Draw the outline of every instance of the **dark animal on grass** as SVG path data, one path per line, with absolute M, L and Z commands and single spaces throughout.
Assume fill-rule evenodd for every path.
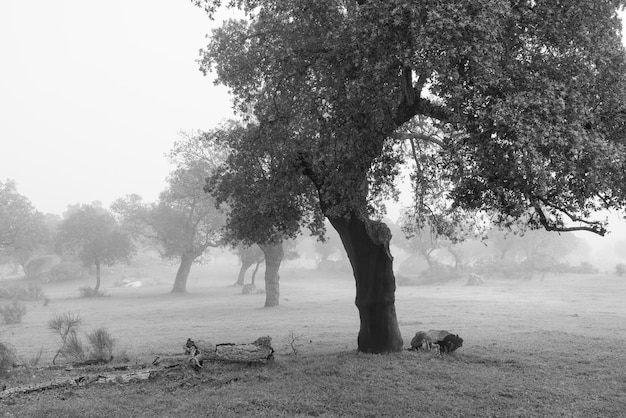
M 441 341 L 437 341 L 436 344 L 438 344 L 440 348 L 440 353 L 452 353 L 463 345 L 463 339 L 457 334 L 449 334 Z
M 452 353 L 459 348 L 462 347 L 463 339 L 457 335 L 444 330 L 430 330 L 427 332 L 421 331 L 417 332 L 411 341 L 411 348 L 408 350 L 417 350 L 421 349 L 428 350 L 436 349 L 440 353 Z

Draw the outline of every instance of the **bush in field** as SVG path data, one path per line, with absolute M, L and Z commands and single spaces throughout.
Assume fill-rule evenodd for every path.
M 54 255 L 45 255 L 43 256 L 36 256 L 29 259 L 24 266 L 24 270 L 27 278 L 32 279 L 41 279 L 47 281 L 50 277 L 50 272 L 53 267 L 60 262 L 59 256 Z
M 0 314 L 3 318 L 6 324 L 16 324 L 21 323 L 22 319 L 26 313 L 26 306 L 15 299 L 11 304 L 2 306 L 0 306 Z
M 53 359 L 53 365 L 55 362 L 56 358 L 60 355 L 71 358 L 73 354 L 80 350 L 76 348 L 76 342 L 81 343 L 77 338 L 77 330 L 81 323 L 81 320 L 78 315 L 70 312 L 67 312 L 60 315 L 56 314 L 49 321 L 48 328 L 57 332 L 61 338 L 62 344 L 60 348 Z
M 41 300 L 45 299 L 45 295 L 41 287 L 34 283 L 32 283 L 27 286 L 14 286 L 10 287 L 0 288 L 0 297 L 2 298 L 26 301 L 30 301 Z
M 100 291 L 96 291 L 95 289 L 88 286 L 78 288 L 80 297 L 84 298 L 88 298 L 99 297 L 105 296 L 104 292 Z
M 10 370 L 15 366 L 17 362 L 17 358 L 15 350 L 12 346 L 6 344 L 0 343 L 0 377 L 8 377 Z
M 107 330 L 102 327 L 95 330 L 87 334 L 88 346 L 85 345 L 78 335 L 78 329 L 81 323 L 80 319 L 77 315 L 70 313 L 65 313 L 61 315 L 55 315 L 49 322 L 48 327 L 58 333 L 61 339 L 62 343 L 61 347 L 53 359 L 53 365 L 59 355 L 71 361 L 78 362 L 88 360 L 108 360 L 112 358 L 113 349 L 115 341 Z
M 621 277 L 625 275 L 626 273 L 626 264 L 620 263 L 616 265 L 615 270 L 616 274 Z
M 446 265 L 437 263 L 433 263 L 428 269 L 420 274 L 419 280 L 418 284 L 427 284 L 440 282 L 444 282 L 452 280 L 457 279 L 462 276 L 451 266 Z
M 68 336 L 61 350 L 62 350 L 61 354 L 67 359 L 71 359 L 75 361 L 82 361 L 86 359 L 86 351 L 82 341 L 76 332 L 71 332 Z
M 106 328 L 101 327 L 93 331 L 89 334 L 87 336 L 90 346 L 90 353 L 89 358 L 99 360 L 107 360 L 111 358 L 115 341 Z
M 80 263 L 72 262 L 63 262 L 54 266 L 50 270 L 49 276 L 51 281 L 65 281 L 81 279 L 85 276 L 85 269 Z

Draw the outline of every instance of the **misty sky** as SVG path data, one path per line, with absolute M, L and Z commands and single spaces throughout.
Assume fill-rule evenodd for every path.
M 210 77 L 204 77 L 197 66 L 198 50 L 206 45 L 205 35 L 218 23 L 210 21 L 202 9 L 193 6 L 189 0 L 154 1 L 150 0 L 0 0 L 0 180 L 13 179 L 17 181 L 19 192 L 29 198 L 40 212 L 61 214 L 68 204 L 87 203 L 97 200 L 108 206 L 113 200 L 134 192 L 153 202 L 164 187 L 170 167 L 165 155 L 179 137 L 179 132 L 210 129 L 232 115 L 231 104 L 225 88 L 214 86 Z M 393 208 L 389 215 L 395 220 Z
M 210 128 L 232 115 L 230 101 L 224 88 L 214 86 L 211 79 L 203 76 L 195 61 L 213 24 L 201 9 L 193 6 L 190 1 L 113 0 L 103 1 L 81 0 L 1 0 L 0 5 L 0 180 L 16 179 L 20 193 L 28 197 L 37 209 L 44 212 L 61 214 L 68 204 L 101 201 L 106 205 L 117 198 L 130 193 L 138 193 L 148 200 L 154 200 L 165 185 L 164 179 L 170 168 L 165 155 L 181 132 Z

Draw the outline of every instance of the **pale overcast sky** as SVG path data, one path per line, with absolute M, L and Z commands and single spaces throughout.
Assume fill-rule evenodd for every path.
M 193 6 L 189 0 L 156 1 L 152 0 L 0 0 L 0 182 L 9 178 L 17 181 L 19 192 L 29 198 L 39 211 L 61 214 L 68 204 L 83 203 L 99 200 L 106 206 L 114 199 L 130 193 L 138 193 L 148 200 L 154 200 L 165 185 L 164 179 L 170 168 L 165 156 L 182 130 L 209 129 L 232 115 L 231 103 L 223 87 L 214 87 L 211 79 L 202 75 L 196 62 L 198 52 L 206 43 L 205 36 L 213 25 L 202 9 Z

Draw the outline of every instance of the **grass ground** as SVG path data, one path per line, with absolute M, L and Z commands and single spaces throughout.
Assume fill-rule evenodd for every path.
M 264 295 L 240 295 L 240 289 L 230 287 L 236 276 L 236 265 L 229 269 L 215 263 L 193 271 L 186 296 L 170 294 L 172 268 L 146 269 L 141 273 L 153 285 L 134 289 L 113 286 L 122 273 L 109 275 L 103 281 L 108 297 L 89 299 L 76 298 L 79 282 L 45 285 L 51 303 L 30 302 L 22 324 L 0 326 L 0 341 L 12 344 L 25 362 L 42 352 L 39 366 L 48 366 L 59 346 L 58 338 L 46 326 L 54 313 L 74 312 L 80 315 L 84 332 L 103 326 L 117 339 L 118 359 L 125 353 L 132 363 L 149 363 L 157 355 L 180 352 L 187 337 L 215 342 L 248 343 L 263 335 L 272 336 L 277 360 L 266 366 L 212 364 L 198 373 L 186 368 L 170 369 L 145 382 L 58 389 L 11 397 L 0 401 L 0 417 L 80 417 L 277 416 L 296 416 L 543 417 L 547 416 L 616 417 L 626 414 L 626 331 L 626 280 L 611 276 L 549 276 L 543 281 L 490 280 L 480 287 L 467 287 L 463 281 L 442 285 L 398 288 L 396 307 L 406 347 L 416 330 L 447 329 L 464 337 L 464 346 L 451 356 L 438 357 L 430 353 L 405 352 L 389 355 L 366 355 L 355 352 L 359 315 L 353 303 L 355 283 L 348 277 L 322 277 L 310 271 L 287 269 L 281 274 L 281 307 L 263 309 Z M 40 368 L 19 368 L 3 383 L 10 386 L 78 372 Z M 289 343 L 294 342 L 297 356 Z

